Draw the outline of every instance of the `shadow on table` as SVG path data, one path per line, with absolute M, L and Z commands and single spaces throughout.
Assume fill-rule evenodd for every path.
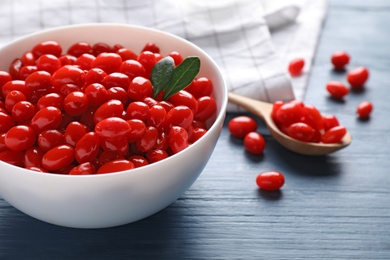
M 269 141 L 267 144 L 268 149 L 273 151 L 269 153 L 272 158 L 269 159 L 279 162 L 279 166 L 289 172 L 301 175 L 313 177 L 335 177 L 339 175 L 342 171 L 342 166 L 341 159 L 335 154 L 342 152 L 340 151 L 333 154 L 321 156 L 310 156 L 298 154 L 288 150 L 280 145 L 275 141 Z
M 186 225 L 182 219 L 187 209 L 173 205 L 150 217 L 130 224 L 112 228 L 100 229 L 78 229 L 66 228 L 45 223 L 27 216 L 10 206 L 7 210 L 12 218 L 3 218 L 1 222 L 3 233 L 8 229 L 6 238 L 0 235 L 0 259 L 70 259 L 71 257 L 79 259 L 116 259 L 120 257 L 128 259 L 140 259 L 151 258 L 156 259 L 191 258 L 191 254 L 195 252 L 196 246 L 193 232 L 198 232 L 199 228 L 194 228 L 194 223 Z

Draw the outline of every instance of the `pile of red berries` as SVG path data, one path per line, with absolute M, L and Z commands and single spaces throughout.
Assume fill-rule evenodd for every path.
M 297 140 L 305 142 L 324 143 L 328 144 L 335 143 L 339 143 L 347 132 L 345 127 L 340 125 L 338 119 L 333 115 L 322 115 L 316 107 L 309 105 L 297 100 L 294 100 L 287 103 L 280 101 L 274 102 L 272 113 L 271 115 L 273 120 L 280 130 L 287 135 Z
M 135 168 L 162 160 L 186 148 L 204 135 L 207 130 L 206 122 L 215 115 L 217 109 L 215 100 L 211 95 L 213 88 L 212 82 L 206 77 L 195 78 L 189 86 L 163 101 L 161 93 L 154 98 L 150 75 L 153 67 L 162 57 L 159 47 L 152 43 L 147 43 L 139 54 L 118 44 L 111 46 L 104 43 L 91 44 L 84 42 L 76 42 L 64 54 L 61 45 L 54 41 L 46 41 L 38 44 L 18 58 L 13 61 L 8 72 L 0 70 L 0 160 L 18 166 L 36 171 L 79 175 L 86 174 L 113 172 Z M 177 66 L 183 61 L 183 57 L 177 51 L 169 53 Z

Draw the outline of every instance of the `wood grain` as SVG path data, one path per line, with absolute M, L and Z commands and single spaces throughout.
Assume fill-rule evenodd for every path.
M 390 79 L 390 3 L 384 0 L 358 1 L 344 1 L 330 0 L 328 15 L 317 51 L 305 101 L 316 106 L 323 112 L 336 114 L 342 124 L 348 127 L 353 137 L 353 143 L 347 148 L 329 156 L 309 157 L 295 154 L 283 148 L 270 137 L 263 123 L 259 121 L 259 131 L 266 136 L 267 147 L 263 156 L 253 156 L 245 152 L 241 141 L 232 138 L 225 127 L 209 164 L 194 185 L 179 199 L 166 209 L 144 220 L 120 227 L 97 230 L 82 230 L 57 227 L 30 218 L 0 199 L 0 259 L 128 259 L 390 259 L 390 159 L 390 119 L 389 85 Z M 325 88 L 326 82 L 334 79 L 345 81 L 345 73 L 336 73 L 331 70 L 329 59 L 332 52 L 339 49 L 348 51 L 353 56 L 349 68 L 362 65 L 370 68 L 371 76 L 369 82 L 363 91 L 350 93 L 343 102 L 336 102 L 328 97 Z M 284 173 L 287 182 L 280 192 L 266 192 L 258 190 L 255 183 L 256 174 L 269 170 L 278 170 Z M 375 108 L 369 121 L 359 121 L 355 115 L 356 105 L 363 100 L 373 101 Z M 235 115 L 229 113 L 227 120 Z

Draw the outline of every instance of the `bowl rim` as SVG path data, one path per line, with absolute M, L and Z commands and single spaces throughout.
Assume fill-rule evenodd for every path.
M 219 66 L 211 56 L 198 46 L 186 39 L 171 33 L 154 28 L 145 26 L 129 24 L 113 23 L 86 23 L 82 24 L 78 24 L 61 26 L 45 29 L 16 38 L 5 44 L 0 46 L 0 50 L 11 47 L 14 44 L 25 41 L 40 35 L 58 31 L 63 31 L 80 28 L 101 27 L 119 27 L 140 30 L 145 30 L 152 33 L 159 34 L 172 38 L 177 41 L 184 43 L 195 49 L 203 55 L 212 65 L 216 70 L 223 86 L 222 93 L 221 91 L 222 97 L 220 109 L 214 121 L 205 134 L 197 141 L 202 141 L 214 131 L 220 131 L 220 129 L 214 129 L 219 127 L 219 123 L 223 124 L 226 114 L 226 110 L 228 102 L 228 90 L 226 80 Z M 19 174 L 23 174 L 36 175 L 40 176 L 44 175 L 48 178 L 109 178 L 109 176 L 128 174 L 136 174 L 144 169 L 155 167 L 172 158 L 179 156 L 188 149 L 192 149 L 194 144 L 176 154 L 174 154 L 163 160 L 137 168 L 117 172 L 113 172 L 105 174 L 95 174 L 79 175 L 75 176 L 67 174 L 61 174 L 41 172 L 29 170 L 23 167 L 16 166 L 2 161 L 0 161 L 0 166 L 3 165 L 6 167 L 16 168 Z

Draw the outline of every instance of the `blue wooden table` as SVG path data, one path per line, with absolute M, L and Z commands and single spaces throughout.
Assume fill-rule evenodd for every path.
M 183 196 L 166 209 L 146 219 L 120 227 L 95 230 L 83 230 L 64 228 L 40 222 L 18 211 L 0 198 L 0 259 L 237 259 L 390 259 L 390 138 L 388 134 L 390 130 L 390 1 L 383 0 L 359 1 L 345 1 L 331 0 L 304 101 L 317 107 L 323 112 L 337 115 L 341 123 L 351 131 L 353 142 L 348 148 L 328 156 L 312 157 L 298 155 L 284 149 L 271 138 L 260 120 L 259 130 L 266 138 L 267 146 L 263 156 L 253 156 L 245 152 L 242 143 L 231 137 L 225 127 L 210 161 L 198 180 Z M 347 50 L 352 58 L 349 68 L 363 65 L 370 69 L 371 77 L 363 91 L 352 91 L 343 102 L 337 102 L 328 97 L 325 86 L 329 80 L 345 81 L 345 73 L 337 73 L 332 70 L 329 60 L 331 53 L 337 50 Z M 279 170 L 285 175 L 286 183 L 280 192 L 265 192 L 256 188 L 255 179 L 258 173 L 269 170 Z M 375 107 L 371 119 L 364 121 L 358 120 L 355 114 L 356 107 L 361 100 L 371 100 Z M 227 120 L 236 115 L 228 114 Z

